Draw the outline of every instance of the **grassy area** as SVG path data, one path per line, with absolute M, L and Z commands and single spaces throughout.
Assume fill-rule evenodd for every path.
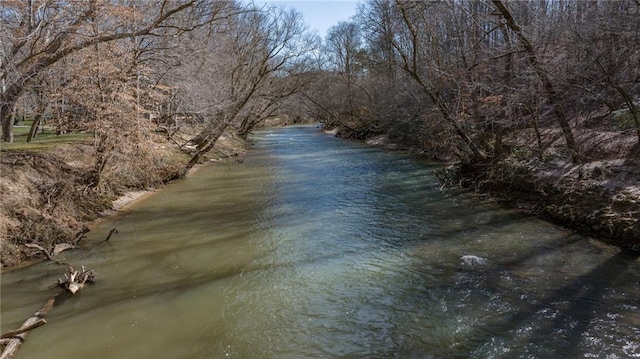
M 58 135 L 51 129 L 46 127 L 42 130 L 38 130 L 38 135 L 29 143 L 26 142 L 31 124 L 31 121 L 26 121 L 20 126 L 14 126 L 14 143 L 0 143 L 0 148 L 2 151 L 21 150 L 46 150 L 57 146 L 81 143 L 90 143 L 93 137 L 91 133 L 74 133 Z

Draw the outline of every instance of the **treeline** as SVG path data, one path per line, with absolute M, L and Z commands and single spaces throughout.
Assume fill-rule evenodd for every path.
M 46 0 L 5 0 L 0 5 L 0 113 L 3 141 L 13 142 L 13 125 L 23 119 L 32 121 L 27 141 L 33 140 L 42 125 L 55 129 L 56 133 L 81 132 L 93 134 L 94 162 L 88 183 L 95 187 L 100 184 L 101 174 L 114 158 L 149 160 L 144 152 L 154 147 L 150 133 L 161 131 L 191 156 L 185 170 L 193 166 L 210 150 L 224 131 L 230 129 L 245 138 L 254 126 L 270 116 L 283 112 L 291 96 L 303 86 L 310 52 L 318 46 L 320 38 L 305 34 L 306 28 L 299 13 L 278 8 L 227 1 L 197 0 L 56 1 Z M 176 133 L 186 126 L 196 130 L 185 140 Z
M 594 130 L 625 134 L 632 133 L 640 140 L 640 2 L 629 0 L 580 1 L 560 0 L 505 1 L 495 0 L 456 0 L 434 1 L 367 0 L 359 6 L 357 15 L 350 21 L 340 23 L 331 28 L 327 37 L 322 58 L 316 62 L 323 76 L 305 92 L 309 109 L 325 122 L 345 128 L 349 136 L 362 137 L 385 133 L 393 140 L 425 149 L 437 157 L 453 157 L 463 163 L 486 163 L 517 151 L 525 151 L 532 157 L 541 157 L 553 145 L 576 164 L 594 155 L 583 144 L 584 132 Z
M 12 125 L 21 119 L 33 120 L 27 141 L 33 140 L 44 121 L 58 132 L 82 131 L 94 134 L 95 159 L 92 171 L 92 185 L 100 184 L 100 175 L 114 152 L 133 158 L 134 151 L 150 147 L 148 132 L 161 131 L 191 156 L 185 169 L 190 168 L 211 150 L 222 133 L 230 128 L 243 138 L 259 123 L 270 116 L 287 114 L 294 118 L 307 117 L 344 128 L 353 137 L 386 134 L 391 140 L 422 148 L 436 156 L 454 158 L 464 163 L 487 162 L 527 147 L 532 156 L 540 157 L 551 147 L 562 143 L 561 149 L 576 163 L 589 157 L 580 132 L 594 127 L 614 133 L 634 133 L 640 142 L 640 3 L 636 0 L 538 0 L 509 2 L 498 0 L 368 0 L 360 4 L 356 17 L 331 28 L 323 44 L 319 37 L 308 33 L 299 12 L 238 2 L 205 0 L 121 1 L 83 1 L 5 0 L 0 5 L 0 117 L 4 142 L 13 141 Z M 195 124 L 198 130 L 187 139 L 176 135 L 178 127 Z

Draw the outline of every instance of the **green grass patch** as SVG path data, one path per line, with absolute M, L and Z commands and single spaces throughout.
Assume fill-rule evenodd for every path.
M 13 127 L 14 135 L 15 136 L 19 135 L 28 134 L 29 130 L 30 130 L 30 126 L 26 125 L 22 125 L 20 126 L 15 126 Z
M 60 146 L 84 143 L 91 143 L 93 136 L 91 133 L 74 133 L 58 135 L 52 130 L 45 128 L 44 132 L 39 131 L 37 136 L 29 143 L 26 142 L 30 126 L 14 126 L 14 143 L 0 143 L 0 149 L 3 151 L 19 150 L 23 151 L 27 150 L 45 150 Z

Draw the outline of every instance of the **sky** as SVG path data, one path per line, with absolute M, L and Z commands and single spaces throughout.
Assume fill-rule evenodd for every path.
M 341 21 L 346 21 L 356 13 L 357 0 L 295 0 L 291 1 L 273 0 L 265 0 L 269 5 L 284 6 L 288 8 L 293 7 L 303 14 L 305 22 L 311 30 L 317 30 L 319 35 L 324 38 L 329 27 L 334 25 Z

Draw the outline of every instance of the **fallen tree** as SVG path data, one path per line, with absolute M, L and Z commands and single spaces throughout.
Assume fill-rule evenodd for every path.
M 0 335 L 0 346 L 2 350 L 0 354 L 0 359 L 9 359 L 13 357 L 25 339 L 28 332 L 47 323 L 44 318 L 55 304 L 57 298 L 62 297 L 59 295 L 50 298 L 44 303 L 42 307 L 26 320 L 21 326 L 16 329 L 5 332 Z M 64 280 L 59 278 L 53 283 L 64 290 L 61 294 L 69 293 L 72 295 L 83 289 L 86 283 L 95 283 L 94 271 L 81 266 L 81 271 L 76 271 L 70 266 L 64 276 Z
M 55 296 L 46 301 L 42 307 L 30 317 L 17 329 L 4 333 L 0 337 L 0 344 L 4 345 L 4 349 L 0 355 L 0 359 L 9 359 L 13 357 L 25 339 L 25 338 L 29 331 L 46 323 L 44 318 L 55 303 Z

